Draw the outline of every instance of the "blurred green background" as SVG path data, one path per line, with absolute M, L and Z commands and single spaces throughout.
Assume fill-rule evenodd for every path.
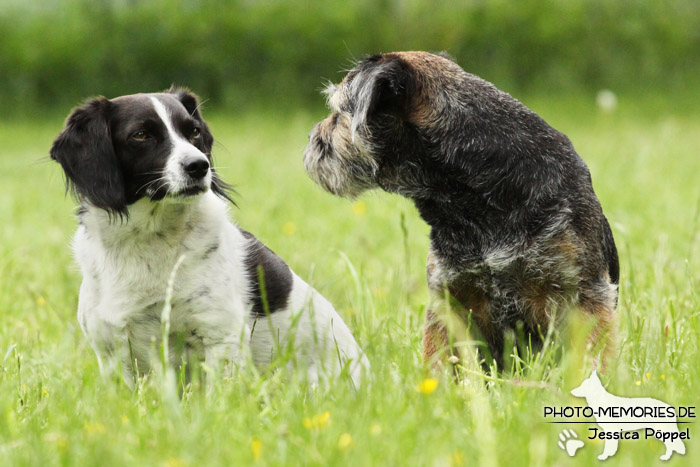
M 87 96 L 100 94 L 110 97 L 128 93 L 160 90 L 174 83 L 189 86 L 205 99 L 209 108 L 244 109 L 260 105 L 277 108 L 323 105 L 318 93 L 325 80 L 338 81 L 354 60 L 373 53 L 413 49 L 448 52 L 465 68 L 513 94 L 593 92 L 606 87 L 618 93 L 692 94 L 698 90 L 700 67 L 700 3 L 696 0 L 658 1 L 620 0 L 542 0 L 498 1 L 369 0 L 349 1 L 215 0 L 0 0 L 0 101 L 3 116 L 44 114 L 47 110 L 70 107 Z
M 697 406 L 700 383 L 700 111 L 700 1 L 591 0 L 466 2 L 374 0 L 347 1 L 213 0 L 0 0 L 0 378 L 0 466 L 59 466 L 340 465 L 483 466 L 598 465 L 603 440 L 586 440 L 586 425 L 551 425 L 542 419 L 542 407 L 584 404 L 567 393 L 582 380 L 581 357 L 574 349 L 557 366 L 547 357 L 519 356 L 497 377 L 470 374 L 460 386 L 446 374 L 429 373 L 421 364 L 421 327 L 429 297 L 425 274 L 429 230 L 409 200 L 377 192 L 351 203 L 323 192 L 305 173 L 301 157 L 312 125 L 324 114 L 323 80 L 339 81 L 355 60 L 369 54 L 402 49 L 446 50 L 465 68 L 514 95 L 570 138 L 591 169 L 594 186 L 614 232 L 622 267 L 620 290 L 620 353 L 606 381 L 609 392 L 627 397 L 654 397 L 672 404 Z M 358 394 L 343 384 L 321 386 L 312 396 L 301 390 L 299 376 L 284 370 L 227 381 L 210 392 L 194 385 L 180 401 L 171 401 L 156 374 L 145 376 L 135 392 L 100 378 L 96 360 L 75 319 L 81 277 L 72 261 L 69 242 L 76 226 L 74 200 L 65 196 L 62 170 L 47 155 L 69 109 L 88 96 L 158 91 L 174 83 L 188 86 L 206 100 L 205 115 L 218 142 L 215 151 L 218 172 L 238 189 L 232 217 L 274 250 L 335 305 L 372 361 L 371 382 Z M 611 465 L 647 465 L 664 451 L 660 441 L 623 442 Z M 587 446 L 572 460 L 557 444 L 563 428 L 575 428 Z M 700 437 L 694 424 L 684 457 L 674 455 L 674 465 L 700 465 Z M 417 388 L 434 375 L 440 382 L 432 395 Z M 319 417 L 329 423 L 314 428 Z

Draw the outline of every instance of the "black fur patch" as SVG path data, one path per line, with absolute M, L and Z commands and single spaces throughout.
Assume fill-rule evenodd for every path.
M 252 242 L 249 245 L 245 261 L 246 271 L 249 276 L 252 308 L 251 313 L 253 317 L 263 317 L 287 307 L 293 283 L 293 277 L 290 269 L 282 259 L 247 231 L 242 231 L 243 235 Z M 262 277 L 267 305 L 267 310 L 263 298 L 260 272 Z
M 111 214 L 120 216 L 126 213 L 126 200 L 124 175 L 120 168 L 119 159 L 113 148 L 109 123 L 112 110 L 112 103 L 104 98 L 97 98 L 74 110 L 67 120 L 65 128 L 54 142 L 50 151 L 51 158 L 60 163 L 66 175 L 67 188 L 77 197 L 85 197 L 94 205 L 105 210 Z

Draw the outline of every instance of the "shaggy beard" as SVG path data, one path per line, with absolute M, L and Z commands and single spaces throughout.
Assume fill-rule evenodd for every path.
M 314 142 L 311 142 L 304 153 L 304 164 L 307 172 L 313 180 L 327 191 L 335 195 L 351 199 L 358 197 L 365 190 L 376 187 L 375 177 L 376 179 L 377 166 L 373 158 L 358 156 L 353 158 L 352 162 L 331 150 L 324 152 L 314 149 Z

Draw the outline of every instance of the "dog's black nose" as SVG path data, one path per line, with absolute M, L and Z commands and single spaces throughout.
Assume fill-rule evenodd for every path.
M 206 176 L 209 169 L 209 163 L 206 159 L 199 157 L 193 157 L 191 158 L 187 158 L 183 163 L 185 171 L 194 179 L 200 179 Z

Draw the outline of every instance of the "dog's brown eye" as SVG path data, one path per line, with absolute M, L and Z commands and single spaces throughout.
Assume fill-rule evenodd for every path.
M 150 136 L 147 131 L 141 130 L 132 134 L 132 138 L 139 141 L 144 141 L 150 138 Z
M 200 138 L 201 134 L 201 130 L 199 128 L 195 127 L 196 128 L 193 128 L 190 134 L 190 141 L 192 141 Z

